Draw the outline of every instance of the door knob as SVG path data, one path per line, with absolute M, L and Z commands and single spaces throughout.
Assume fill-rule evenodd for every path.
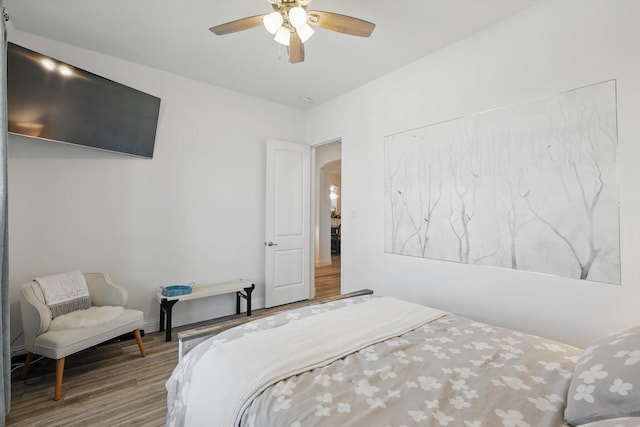
M 272 246 L 276 246 L 279 244 L 275 243 L 274 243 L 270 241 L 267 243 L 265 244 L 270 247 Z

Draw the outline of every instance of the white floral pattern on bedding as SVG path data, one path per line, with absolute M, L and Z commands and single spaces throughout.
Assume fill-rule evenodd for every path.
M 484 427 L 503 426 L 523 427 L 562 426 L 565 402 L 573 365 L 580 353 L 579 349 L 525 334 L 473 321 L 454 315 L 448 315 L 401 336 L 373 345 L 330 364 L 281 381 L 268 388 L 255 399 L 242 416 L 242 426 L 441 426 Z M 247 334 L 274 327 L 347 304 L 356 304 L 370 297 L 362 297 L 297 310 L 258 320 L 219 334 L 192 350 L 174 373 L 172 385 L 168 383 L 168 425 L 183 425 L 186 402 L 180 399 L 189 383 L 190 366 L 197 363 L 203 352 L 212 345 Z
M 581 425 L 586 423 L 615 417 L 634 416 L 640 416 L 640 325 L 623 331 L 617 332 L 597 340 L 588 347 L 580 357 L 575 366 L 575 372 L 569 390 L 567 406 L 565 413 L 566 420 L 575 425 Z

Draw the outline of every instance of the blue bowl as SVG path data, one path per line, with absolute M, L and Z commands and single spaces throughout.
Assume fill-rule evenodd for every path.
M 164 287 L 162 291 L 162 295 L 170 297 L 178 296 L 190 294 L 192 291 L 192 287 L 185 285 L 173 285 Z

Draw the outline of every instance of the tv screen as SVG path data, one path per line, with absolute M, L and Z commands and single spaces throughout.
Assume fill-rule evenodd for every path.
M 161 99 L 9 42 L 7 56 L 7 77 L 8 129 L 11 133 L 60 142 L 74 144 L 148 158 L 152 158 Z

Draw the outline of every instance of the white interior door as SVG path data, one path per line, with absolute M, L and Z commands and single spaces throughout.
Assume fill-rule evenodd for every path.
M 271 307 L 310 298 L 310 147 L 305 145 L 279 141 L 269 140 L 267 144 L 266 177 L 265 271 L 265 307 Z

